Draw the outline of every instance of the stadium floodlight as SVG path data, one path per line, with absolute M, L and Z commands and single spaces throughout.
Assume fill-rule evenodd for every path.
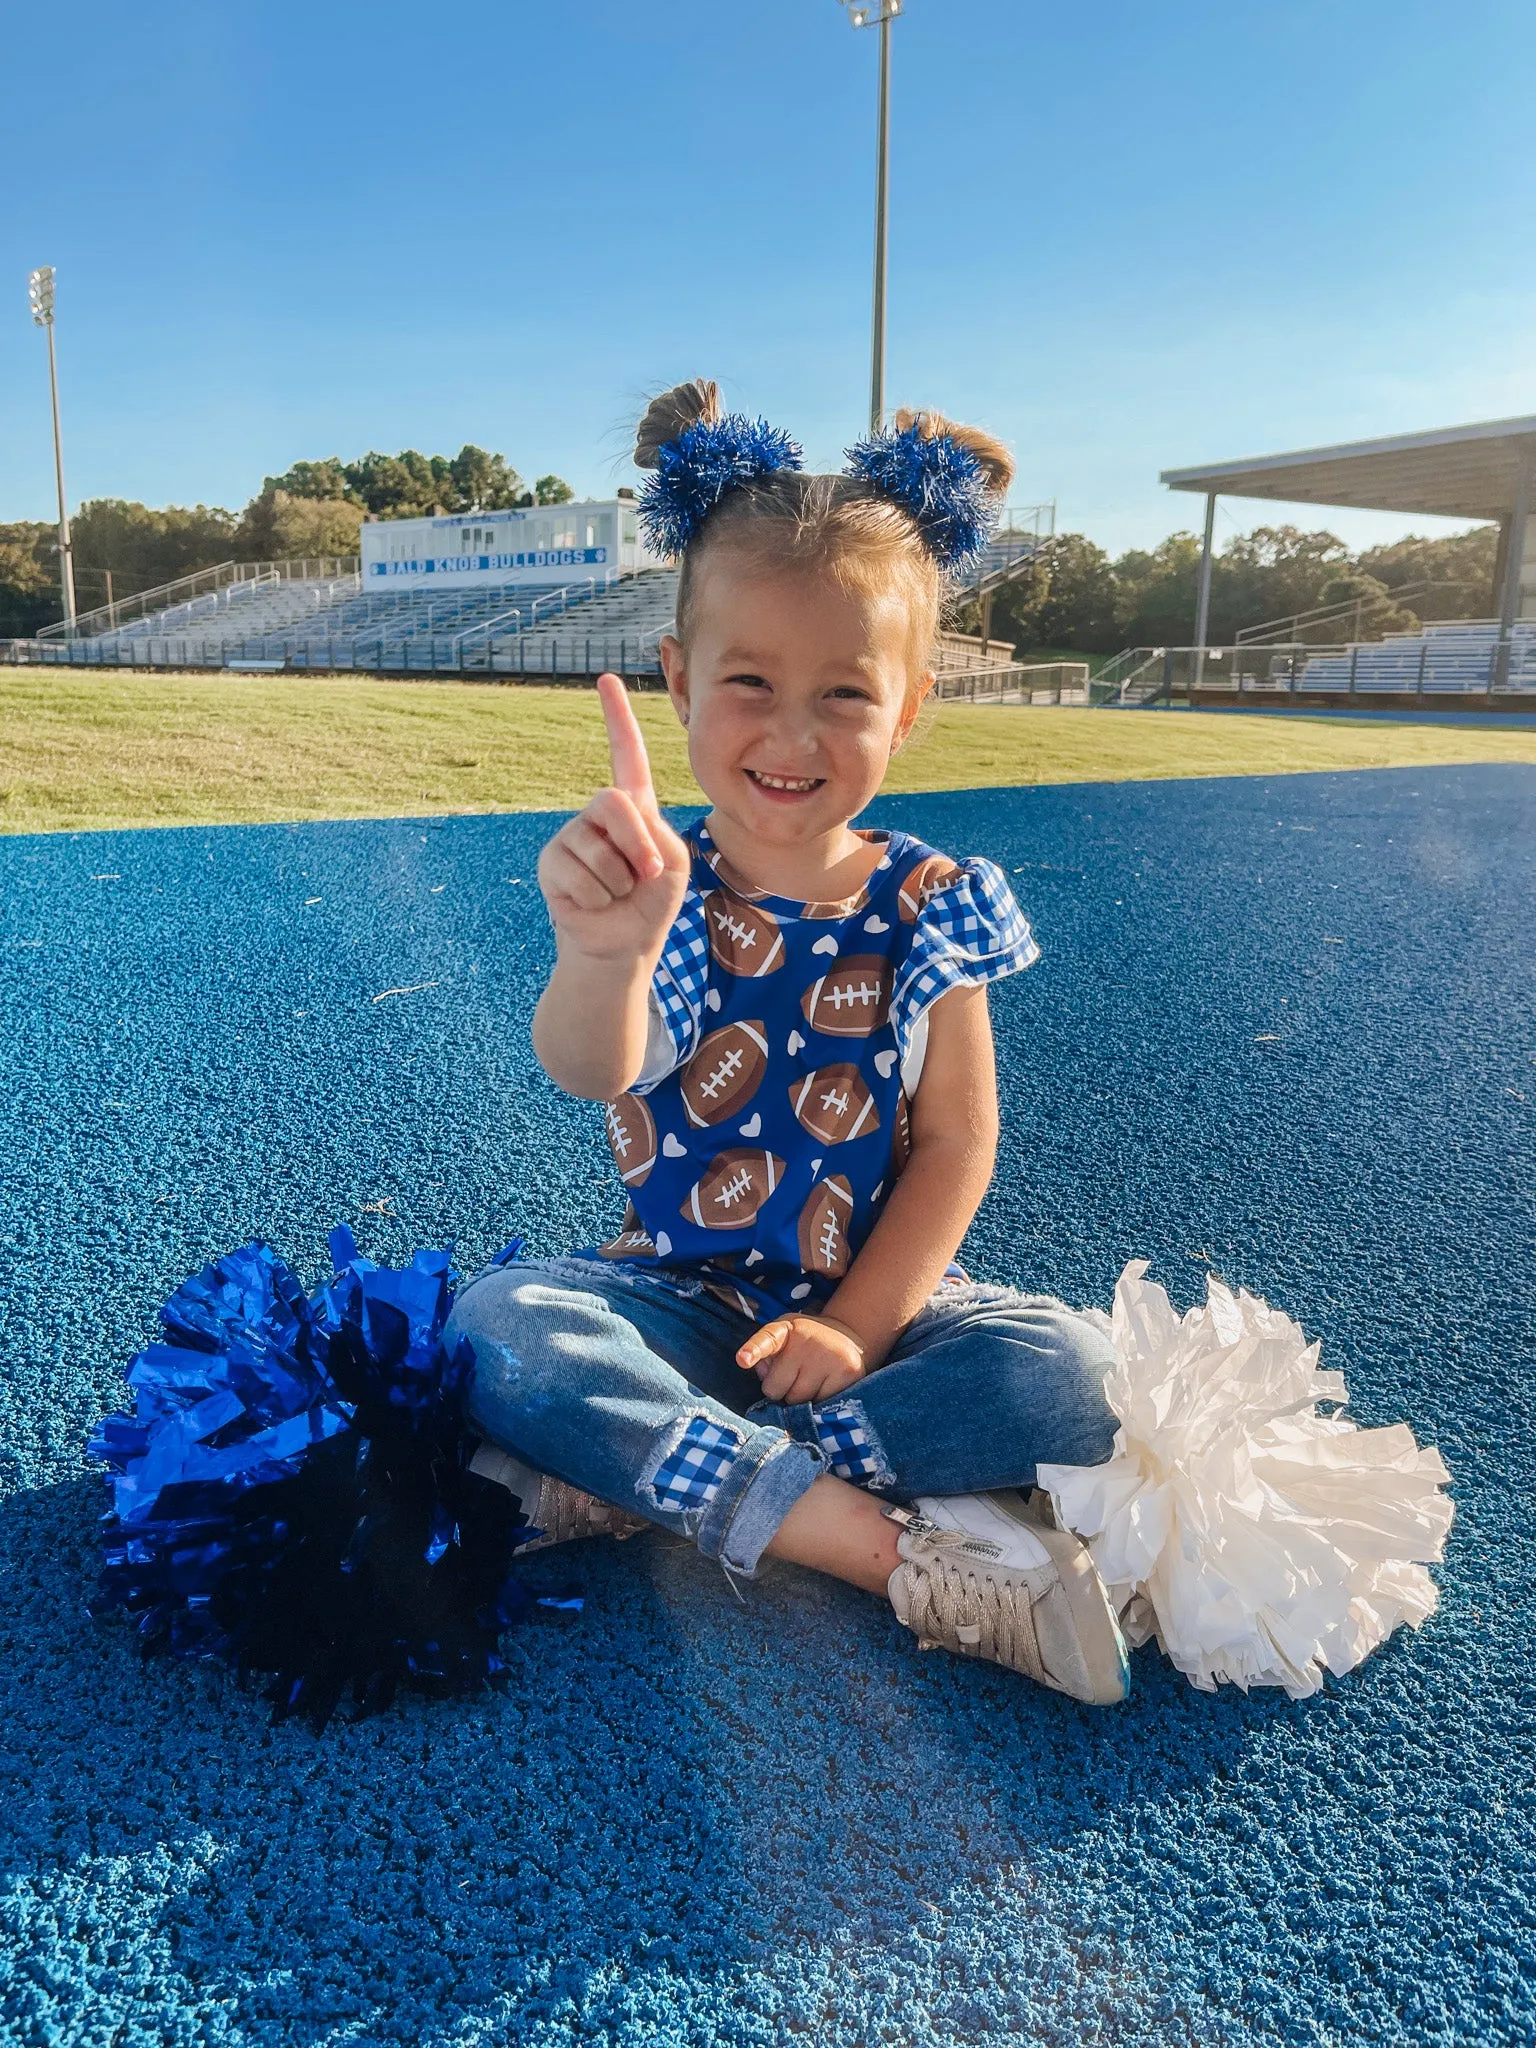
M 876 197 L 876 228 L 874 270 L 870 432 L 877 432 L 884 421 L 885 302 L 888 231 L 888 129 L 890 58 L 890 24 L 902 11 L 903 0 L 842 0 L 854 28 L 879 27 L 880 35 Z
M 76 618 L 75 590 L 71 542 L 64 477 L 54 329 L 55 273 L 52 266 L 42 266 L 29 274 L 28 295 L 34 323 L 44 328 L 47 337 L 59 521 L 58 525 L 61 586 L 65 626 L 72 633 Z

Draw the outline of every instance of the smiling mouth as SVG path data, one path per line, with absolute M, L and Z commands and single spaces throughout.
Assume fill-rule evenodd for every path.
M 821 786 L 825 778 L 793 778 L 773 775 L 747 767 L 744 772 L 760 788 L 779 794 L 807 795 Z

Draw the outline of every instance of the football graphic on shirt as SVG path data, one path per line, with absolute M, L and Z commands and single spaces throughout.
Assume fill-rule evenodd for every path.
M 933 895 L 961 877 L 962 871 L 953 861 L 936 853 L 919 862 L 903 882 L 898 896 L 899 914 L 904 923 L 915 923 L 922 910 Z
M 765 1025 L 760 1021 L 730 1023 L 706 1035 L 682 1072 L 679 1089 L 688 1120 L 700 1129 L 727 1120 L 743 1109 L 762 1083 L 769 1059 Z
M 867 884 L 852 896 L 838 901 L 824 901 L 808 902 L 803 905 L 800 914 L 804 920 L 841 920 L 853 915 L 866 906 L 869 900 L 869 889 Z
M 902 1171 L 911 1153 L 911 1135 L 909 1105 L 906 1093 L 903 1089 L 899 1094 L 894 1121 L 894 1131 L 891 1158 L 891 1170 L 893 1178 Z
M 710 948 L 715 961 L 728 972 L 739 977 L 756 978 L 775 972 L 784 960 L 784 940 L 776 918 L 766 909 L 723 891 L 712 891 L 703 901 Z
M 802 1127 L 826 1145 L 848 1142 L 879 1130 L 879 1114 L 870 1090 L 856 1066 L 844 1063 L 825 1066 L 791 1084 L 788 1093 L 793 1110 Z
M 623 1183 L 627 1187 L 642 1186 L 649 1175 L 657 1157 L 657 1134 L 654 1119 L 644 1099 L 634 1094 L 625 1094 L 607 1104 L 605 1113 L 606 1135 Z
M 765 1149 L 737 1148 L 718 1154 L 691 1190 L 681 1209 L 683 1216 L 704 1228 L 732 1231 L 750 1226 L 784 1175 L 784 1161 Z
M 754 1322 L 759 1320 L 761 1311 L 756 1303 L 747 1295 L 727 1282 L 706 1279 L 703 1284 L 707 1292 L 727 1307 Z
M 834 1174 L 814 1186 L 801 1211 L 798 1229 L 798 1243 L 802 1270 L 826 1277 L 840 1277 L 846 1272 L 851 1256 L 848 1236 L 853 1210 L 853 1194 L 847 1178 Z
M 598 1247 L 598 1256 L 610 1259 L 630 1259 L 656 1257 L 656 1246 L 643 1226 L 632 1203 L 627 1205 L 625 1215 L 619 1232 L 614 1239 Z
M 760 901 L 768 892 L 757 888 L 746 880 L 719 851 L 715 850 L 707 855 L 708 865 L 726 887 L 737 895 L 750 901 Z
M 855 955 L 837 962 L 804 992 L 801 1005 L 805 1018 L 814 1029 L 831 1036 L 860 1037 L 868 1036 L 887 1022 L 893 981 L 893 967 L 888 960 L 876 955 Z

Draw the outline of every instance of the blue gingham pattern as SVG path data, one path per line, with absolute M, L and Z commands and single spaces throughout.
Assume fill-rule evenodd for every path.
M 843 1480 L 856 1482 L 874 1477 L 879 1471 L 879 1462 L 864 1426 L 861 1411 L 851 1403 L 834 1403 L 818 1408 L 813 1415 L 819 1443 L 828 1456 L 832 1473 Z
M 705 1416 L 692 1417 L 676 1447 L 663 1460 L 650 1483 L 659 1508 L 683 1513 L 699 1511 L 710 1503 L 742 1447 L 742 1437 Z
M 960 877 L 933 895 L 921 910 L 910 949 L 898 976 L 892 1000 L 892 1020 L 904 1059 L 917 1021 L 938 998 L 957 986 L 980 985 L 1027 969 L 1039 958 L 1039 948 L 1000 868 L 986 859 L 964 860 Z
M 708 932 L 701 891 L 690 881 L 653 977 L 652 994 L 674 1048 L 676 1065 L 684 1064 L 696 1048 L 701 1032 L 701 1022 L 709 974 Z

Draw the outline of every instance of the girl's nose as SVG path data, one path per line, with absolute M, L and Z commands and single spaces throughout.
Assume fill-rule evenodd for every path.
M 774 745 L 789 757 L 802 758 L 815 754 L 820 744 L 818 725 L 814 711 L 808 707 L 781 705 L 778 709 L 771 728 Z

